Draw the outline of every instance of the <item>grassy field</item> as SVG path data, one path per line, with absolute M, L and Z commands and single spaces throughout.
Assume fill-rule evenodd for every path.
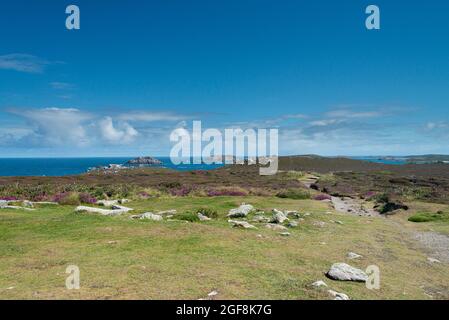
M 397 215 L 391 218 L 350 216 L 333 212 L 327 203 L 313 200 L 298 200 L 248 196 L 244 197 L 166 197 L 134 201 L 126 205 L 136 209 L 133 213 L 171 209 L 183 212 L 205 207 L 217 210 L 219 218 L 206 222 L 166 221 L 159 222 L 130 220 L 128 214 L 114 217 L 75 213 L 72 206 L 46 206 L 34 211 L 0 210 L 0 299 L 197 299 L 206 297 L 213 289 L 219 291 L 217 299 L 330 299 L 326 291 L 310 287 L 311 282 L 323 279 L 331 289 L 348 294 L 353 299 L 416 299 L 449 298 L 448 264 L 429 264 L 425 251 L 418 249 L 406 232 L 417 229 L 436 228 L 441 232 L 447 232 L 447 225 L 436 222 L 417 224 L 406 220 L 415 210 L 428 209 L 428 204 L 414 203 L 409 213 Z M 280 236 L 279 232 L 266 229 L 263 224 L 256 224 L 257 230 L 232 229 L 225 216 L 229 209 L 236 207 L 243 201 L 269 213 L 272 208 L 298 210 L 305 220 L 299 223 L 299 227 L 290 229 L 291 237 Z M 360 283 L 338 282 L 326 278 L 324 274 L 334 262 L 345 262 L 362 269 L 373 264 L 379 266 L 381 271 L 381 290 L 370 290 Z M 65 289 L 66 267 L 72 263 L 80 268 L 81 287 L 78 291 Z M 358 260 L 347 260 L 346 255 L 350 250 L 364 256 Z M 325 221 L 324 227 L 315 226 L 316 221 Z M 344 224 L 338 224 L 330 220 L 339 220 Z

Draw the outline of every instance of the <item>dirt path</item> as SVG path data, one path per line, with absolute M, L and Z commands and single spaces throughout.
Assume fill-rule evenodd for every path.
M 333 206 L 336 211 L 350 214 L 360 216 L 380 216 L 380 214 L 375 210 L 371 208 L 369 204 L 362 200 L 358 200 L 347 197 L 331 197 L 331 202 Z

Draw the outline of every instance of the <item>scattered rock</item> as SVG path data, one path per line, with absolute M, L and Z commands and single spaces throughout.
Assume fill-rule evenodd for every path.
M 273 216 L 271 222 L 272 223 L 277 223 L 281 224 L 288 220 L 288 219 L 285 214 L 281 211 L 276 209 L 273 209 Z
M 124 212 L 126 212 L 133 211 L 134 209 L 123 206 L 117 205 L 112 205 L 111 208 L 113 210 L 120 210 Z
M 170 210 L 160 211 L 156 213 L 159 215 L 174 215 L 178 212 L 177 211 L 176 209 L 172 209 Z
M 299 212 L 297 211 L 284 211 L 284 213 L 287 217 L 300 218 L 301 216 Z
M 326 223 L 322 221 L 314 221 L 313 224 L 314 226 L 321 227 L 325 227 Z
M 33 208 L 34 206 L 32 202 L 28 200 L 24 200 L 22 203 L 23 208 L 24 207 Z
M 290 236 L 291 234 L 288 232 L 281 232 L 280 235 L 286 237 Z
M 149 219 L 155 221 L 162 221 L 163 219 L 163 217 L 162 216 L 158 214 L 154 214 L 150 212 L 146 212 L 146 213 L 131 216 L 130 218 L 135 219 Z
M 312 282 L 312 286 L 316 288 L 323 287 L 327 287 L 327 285 L 324 281 L 320 280 L 318 281 L 317 281 L 313 283 Z
M 256 227 L 252 225 L 245 221 L 229 220 L 227 221 L 232 224 L 235 228 L 253 229 L 257 229 Z
M 304 217 L 309 216 L 312 214 L 310 213 L 304 213 L 303 217 L 304 215 Z
M 334 296 L 334 300 L 350 300 L 349 296 L 343 293 L 335 292 L 337 291 L 331 290 L 329 288 L 328 292 L 333 298 Z
M 368 278 L 367 274 L 363 271 L 349 265 L 345 263 L 334 263 L 329 270 L 326 275 L 330 278 L 334 280 L 349 281 L 366 282 Z
M 218 292 L 215 290 L 211 292 L 208 294 L 208 298 L 209 296 L 211 298 L 216 296 L 217 294 L 218 296 Z
M 107 244 L 114 245 L 112 244 L 117 244 L 118 242 L 114 240 L 110 240 L 112 241 L 108 241 Z
M 37 202 L 32 202 L 33 204 L 42 205 L 58 205 L 60 204 L 56 202 L 44 201 L 41 201 Z
M 233 218 L 242 217 L 246 217 L 250 212 L 254 210 L 254 208 L 252 205 L 243 203 L 242 205 L 237 208 L 236 208 L 229 210 L 228 218 L 229 217 Z
M 270 220 L 269 218 L 261 215 L 257 215 L 253 217 L 252 221 L 262 223 L 269 222 Z
M 212 219 L 206 216 L 201 213 L 197 213 L 197 215 L 200 221 L 209 221 Z
M 296 221 L 290 221 L 287 225 L 287 227 L 291 228 L 295 228 L 298 227 L 299 223 Z
M 99 200 L 95 203 L 98 205 L 107 207 L 111 207 L 111 206 L 119 204 L 119 201 L 117 200 Z
M 119 215 L 126 212 L 128 211 L 120 210 L 114 210 L 104 209 L 92 207 L 83 206 L 79 206 L 74 210 L 77 212 L 81 212 L 98 213 L 105 216 L 114 216 Z
M 0 209 L 12 209 L 19 210 L 32 211 L 36 210 L 34 208 L 30 208 L 18 206 L 6 205 L 2 205 L 4 206 L 0 206 Z
M 358 259 L 364 257 L 360 255 L 353 252 L 348 252 L 347 254 L 347 258 L 350 259 Z
M 427 258 L 428 262 L 433 263 L 441 263 L 441 261 L 437 259 L 429 257 Z
M 289 230 L 286 227 L 278 224 L 267 223 L 265 227 L 272 230 L 277 231 L 282 231 Z

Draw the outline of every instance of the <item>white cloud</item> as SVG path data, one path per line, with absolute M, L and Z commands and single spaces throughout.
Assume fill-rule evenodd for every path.
M 139 121 L 146 122 L 167 121 L 181 121 L 186 119 L 188 117 L 172 113 L 164 112 L 143 112 L 135 111 L 137 112 L 132 112 L 121 114 L 118 117 L 119 120 L 128 121 Z
M 363 111 L 361 112 L 348 109 L 338 109 L 340 110 L 335 110 L 325 113 L 326 117 L 335 118 L 345 118 L 349 119 L 368 118 L 372 118 L 379 117 L 383 115 L 382 112 L 374 111 Z
M 103 138 L 107 141 L 111 143 L 115 143 L 119 144 L 128 143 L 132 142 L 138 134 L 137 130 L 135 130 L 132 126 L 125 122 L 121 124 L 118 128 L 114 127 L 113 121 L 111 117 L 106 117 L 99 122 L 99 127 Z
M 90 114 L 82 112 L 77 109 L 71 108 L 43 108 L 45 109 L 10 110 L 10 112 L 26 119 L 29 124 L 29 128 L 34 132 L 27 137 L 34 138 L 36 143 L 51 145 L 60 145 L 69 143 L 81 146 L 88 144 L 88 138 L 83 123 L 92 118 Z
M 21 72 L 32 73 L 42 73 L 46 65 L 50 64 L 50 62 L 35 56 L 27 54 L 22 54 L 14 53 L 16 54 L 0 55 L 0 69 L 13 70 Z

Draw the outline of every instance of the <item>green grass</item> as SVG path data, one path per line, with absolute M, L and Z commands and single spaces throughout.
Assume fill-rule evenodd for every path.
M 409 217 L 408 220 L 412 222 L 426 222 L 449 221 L 449 213 L 440 211 L 439 211 L 435 213 L 429 212 L 420 212 Z
M 9 210 L 0 210 L 0 299 L 196 299 L 204 297 L 212 290 L 218 290 L 220 299 L 330 299 L 325 291 L 311 288 L 310 283 L 322 279 L 334 290 L 346 293 L 354 299 L 428 299 L 422 287 L 449 287 L 446 265 L 427 265 L 425 255 L 399 234 L 401 227 L 383 218 L 367 218 L 326 212 L 330 210 L 327 204 L 319 201 L 248 196 L 244 197 L 171 197 L 134 201 L 126 205 L 136 210 L 128 215 L 113 217 L 75 213 L 72 206 L 42 207 L 30 212 Z M 269 216 L 273 208 L 309 213 L 297 228 L 290 229 L 291 237 L 281 237 L 278 232 L 266 229 L 263 224 L 254 223 L 258 229 L 243 230 L 230 227 L 226 215 L 228 211 L 244 202 L 251 204 Z M 333 262 L 346 262 L 364 270 L 370 263 L 381 267 L 381 290 L 368 290 L 363 284 L 333 281 L 325 278 L 324 274 Z M 193 223 L 181 220 L 159 222 L 129 219 L 129 215 L 142 212 L 175 209 L 180 213 L 194 212 L 199 208 L 207 208 L 218 213 L 212 221 Z M 80 266 L 81 290 L 65 289 L 66 267 L 72 264 Z M 360 261 L 346 261 L 345 257 L 349 250 L 365 256 Z M 318 221 L 327 222 L 321 229 L 313 223 Z M 343 225 L 336 224 L 330 220 L 341 220 Z M 426 277 L 415 277 L 419 273 Z

